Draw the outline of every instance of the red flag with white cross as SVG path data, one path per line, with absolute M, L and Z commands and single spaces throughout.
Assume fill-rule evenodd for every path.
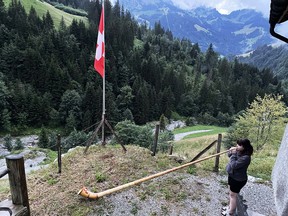
M 103 78 L 105 74 L 105 49 L 104 30 L 104 7 L 102 7 L 101 15 L 100 20 L 98 32 L 98 36 L 97 41 L 95 58 L 94 63 L 94 67 L 95 69 L 101 76 Z

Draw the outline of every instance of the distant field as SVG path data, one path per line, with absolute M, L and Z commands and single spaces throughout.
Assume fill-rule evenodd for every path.
M 199 137 L 210 135 L 218 134 L 221 133 L 225 133 L 227 130 L 227 128 L 223 127 L 213 126 L 201 125 L 197 125 L 195 126 L 180 128 L 178 128 L 173 131 L 174 134 L 177 134 L 182 133 L 195 131 L 200 130 L 210 130 L 212 131 L 198 133 L 194 134 L 187 135 L 184 139 L 194 138 Z
M 86 24 L 84 25 L 88 25 L 88 19 L 85 17 L 78 16 L 70 14 L 55 8 L 51 5 L 43 1 L 35 0 L 20 0 L 21 3 L 24 7 L 28 14 L 32 5 L 35 9 L 40 18 L 42 18 L 44 14 L 45 15 L 48 10 L 50 14 L 51 15 L 54 22 L 55 27 L 58 28 L 62 17 L 63 17 L 66 24 L 68 26 L 72 23 L 73 19 L 80 20 L 81 20 Z M 7 8 L 12 0 L 4 0 L 4 3 Z

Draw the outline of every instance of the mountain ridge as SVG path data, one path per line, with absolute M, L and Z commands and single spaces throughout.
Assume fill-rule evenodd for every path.
M 262 14 L 251 9 L 243 9 L 231 12 L 230 14 L 221 14 L 214 8 L 200 7 L 189 10 L 183 10 L 173 4 L 170 0 L 166 1 L 160 0 L 152 4 L 148 2 L 143 3 L 141 0 L 134 0 L 132 4 L 125 0 L 120 0 L 118 4 L 122 5 L 134 15 L 137 21 L 141 23 L 146 22 L 151 26 L 160 21 L 162 27 L 171 31 L 175 37 L 182 39 L 182 38 L 186 38 L 190 39 L 192 43 L 198 43 L 203 52 L 209 47 L 212 42 L 214 50 L 223 55 L 236 55 L 245 53 L 267 44 L 271 44 L 273 40 L 269 32 L 269 21 Z
M 255 50 L 245 55 L 238 56 L 237 58 L 243 63 L 249 64 L 254 66 L 262 70 L 265 69 L 269 69 L 282 80 L 287 80 L 288 78 L 288 73 L 287 75 L 288 68 L 288 64 L 287 60 L 288 54 L 288 47 L 285 43 L 284 45 L 274 46 L 276 45 L 266 45 L 259 47 Z

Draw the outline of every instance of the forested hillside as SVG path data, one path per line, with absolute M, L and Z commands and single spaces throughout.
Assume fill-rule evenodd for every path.
M 113 7 L 109 1 L 105 1 L 106 76 L 106 108 L 107 118 L 114 124 L 119 121 L 126 119 L 134 120 L 138 124 L 143 124 L 150 121 L 157 120 L 163 114 L 169 118 L 177 116 L 194 117 L 199 122 L 223 125 L 229 125 L 233 115 L 246 108 L 249 102 L 253 100 L 257 94 L 262 95 L 266 93 L 281 93 L 282 89 L 280 83 L 268 69 L 260 70 L 255 67 L 240 63 L 236 60 L 232 62 L 220 57 L 213 49 L 211 44 L 205 53 L 201 53 L 198 45 L 188 40 L 174 38 L 171 32 L 163 30 L 159 22 L 152 29 L 148 29 L 144 26 L 139 26 L 128 11 L 122 8 L 116 3 Z M 87 2 L 89 24 L 87 28 L 83 22 L 73 21 L 69 27 L 62 21 L 56 31 L 50 12 L 43 17 L 38 17 L 34 8 L 27 14 L 21 4 L 16 0 L 6 9 L 2 0 L 0 2 L 0 131 L 15 133 L 27 127 L 39 127 L 43 125 L 51 127 L 66 127 L 67 130 L 75 128 L 81 130 L 94 124 L 101 119 L 102 111 L 102 79 L 93 67 L 98 28 L 98 24 L 101 8 L 99 1 Z
M 74 19 L 81 21 L 82 21 L 86 24 L 88 24 L 88 21 L 86 17 L 81 16 L 74 14 L 67 13 L 59 9 L 58 9 L 51 4 L 46 3 L 48 2 L 37 0 L 22 0 L 20 1 L 26 12 L 29 12 L 31 7 L 33 7 L 36 11 L 37 15 L 41 18 L 49 11 L 50 14 L 53 20 L 55 27 L 57 27 L 58 28 L 61 22 L 61 19 L 63 19 L 66 25 L 70 25 Z M 12 2 L 12 0 L 4 0 L 4 4 L 7 8 Z
M 260 47 L 251 53 L 250 55 L 241 57 L 238 59 L 242 62 L 247 63 L 257 67 L 261 69 L 266 68 L 270 68 L 274 74 L 278 76 L 281 80 L 287 80 L 288 78 L 288 63 L 287 59 L 288 55 L 288 48 L 286 44 L 277 47 L 269 46 L 268 45 Z

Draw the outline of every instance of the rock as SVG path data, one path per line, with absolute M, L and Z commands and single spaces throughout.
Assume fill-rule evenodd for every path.
M 272 181 L 273 185 L 275 202 L 277 213 L 278 216 L 287 216 L 288 208 L 288 180 L 287 182 L 288 176 L 288 165 L 287 167 L 288 161 L 288 126 L 286 126 L 286 127 L 282 141 L 278 153 L 275 164 L 272 171 Z

